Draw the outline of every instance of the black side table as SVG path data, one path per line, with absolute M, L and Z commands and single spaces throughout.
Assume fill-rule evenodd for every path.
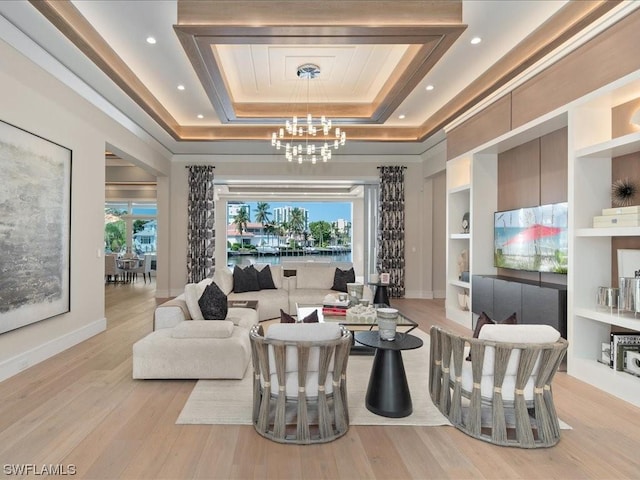
M 409 416 L 412 412 L 412 402 L 401 353 L 401 351 L 419 348 L 424 344 L 421 339 L 411 334 L 396 332 L 395 340 L 391 341 L 380 340 L 378 331 L 365 331 L 355 333 L 355 340 L 362 344 L 376 349 L 375 355 L 366 395 L 366 408 L 377 415 L 396 418 Z
M 389 300 L 388 292 L 388 288 L 389 284 L 383 283 L 369 283 L 369 285 L 377 287 L 375 289 L 373 304 L 379 304 L 390 305 Z

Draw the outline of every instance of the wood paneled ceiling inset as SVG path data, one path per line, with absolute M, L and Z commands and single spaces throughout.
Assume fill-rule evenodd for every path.
M 372 102 L 366 104 L 325 101 L 316 112 L 328 115 L 341 124 L 383 124 L 446 52 L 465 29 L 466 25 L 430 26 L 347 26 L 281 26 L 253 27 L 243 26 L 175 25 L 174 28 L 222 124 L 279 123 L 292 114 L 306 114 L 306 102 L 293 106 L 287 103 L 256 102 L 252 103 L 235 103 L 231 94 L 232 88 L 215 52 L 218 45 L 280 45 L 299 46 L 300 58 L 304 56 L 305 48 L 312 46 L 317 49 L 323 46 L 352 45 L 408 45 L 405 54 L 400 58 L 394 71 L 386 80 Z
M 173 31 L 194 29 L 182 44 L 191 61 L 201 66 L 198 75 L 206 80 L 205 89 L 217 101 L 216 112 L 223 112 L 221 125 L 197 126 L 180 124 L 70 0 L 29 0 L 29 2 L 116 84 L 162 128 L 178 141 L 239 140 L 264 140 L 270 137 L 273 119 L 282 114 L 282 101 L 266 101 L 264 105 L 253 102 L 234 102 L 225 83 L 225 66 L 216 60 L 212 45 L 256 45 L 257 32 L 263 34 L 262 45 L 275 45 L 279 35 L 298 37 L 301 48 L 311 45 L 385 45 L 381 38 L 407 46 L 402 59 L 371 102 L 360 105 L 352 101 L 323 106 L 323 112 L 335 113 L 332 118 L 344 117 L 335 124 L 349 123 L 349 140 L 419 142 L 435 133 L 501 88 L 547 55 L 620 4 L 622 0 L 597 0 L 569 1 L 508 53 L 429 116 L 409 126 L 380 125 L 403 100 L 433 66 L 451 46 L 466 27 L 462 22 L 462 0 L 344 0 L 328 2 L 315 2 L 303 0 L 262 1 L 240 0 L 177 0 L 178 22 Z M 214 29 L 220 43 L 212 44 L 207 38 L 196 39 L 197 30 Z M 205 46 L 209 53 L 200 53 Z

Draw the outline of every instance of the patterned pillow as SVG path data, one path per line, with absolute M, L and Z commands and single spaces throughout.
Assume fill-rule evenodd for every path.
M 234 267 L 233 276 L 233 284 L 234 282 L 233 291 L 236 293 L 241 293 L 251 291 L 259 291 L 260 287 L 258 279 L 257 270 L 251 265 L 243 269 L 237 266 Z
M 355 283 L 355 272 L 353 267 L 348 270 L 342 270 L 338 268 L 335 269 L 333 285 L 331 289 L 336 291 L 347 292 L 347 283 Z
M 227 297 L 217 285 L 215 282 L 207 286 L 204 291 L 198 302 L 200 309 L 205 320 L 223 320 L 226 318 L 228 310 Z

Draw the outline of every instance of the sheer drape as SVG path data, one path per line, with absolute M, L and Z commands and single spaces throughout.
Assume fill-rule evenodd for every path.
M 189 173 L 188 180 L 189 193 L 188 198 L 187 267 L 188 283 L 195 283 L 213 275 L 215 243 L 214 179 L 214 166 L 188 166 Z
M 395 298 L 404 297 L 405 291 L 404 281 L 405 277 L 405 250 L 404 189 L 404 166 L 380 166 L 380 190 L 378 236 L 378 250 L 376 266 L 378 272 L 390 274 L 389 296 Z

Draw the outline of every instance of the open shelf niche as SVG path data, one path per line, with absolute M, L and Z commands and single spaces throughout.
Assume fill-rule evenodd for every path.
M 602 209 L 611 207 L 611 190 L 614 159 L 640 152 L 640 132 L 631 132 L 612 139 L 613 108 L 640 96 L 640 73 L 636 73 L 588 95 L 569 111 L 569 170 L 573 172 L 569 177 L 569 198 L 570 252 L 568 284 L 568 336 L 569 343 L 567 369 L 569 374 L 640 407 L 640 378 L 625 372 L 619 372 L 600 362 L 603 343 L 609 343 L 611 331 L 629 330 L 640 333 L 640 315 L 596 307 L 596 293 L 599 286 L 619 286 L 614 274 L 617 270 L 615 243 L 622 241 L 640 250 L 640 227 L 623 227 L 593 228 L 593 217 L 602 214 Z M 617 161 L 634 161 L 632 156 L 630 160 L 626 157 Z
M 496 208 L 497 196 L 497 153 L 478 151 L 447 161 L 447 282 L 446 313 L 447 317 L 470 329 L 474 326 L 474 317 L 471 311 L 472 291 L 471 278 L 474 273 L 495 274 L 496 270 L 493 266 L 493 215 Z M 466 249 L 469 265 L 468 276 L 464 281 L 460 279 L 459 256 Z M 468 233 L 463 233 L 462 219 L 465 212 L 469 212 L 470 224 Z M 460 295 L 467 295 L 467 306 L 463 308 L 460 301 Z
M 462 279 L 460 273 L 459 259 L 465 250 L 470 264 L 471 255 L 470 246 L 470 233 L 464 231 L 462 224 L 463 215 L 468 212 L 471 218 L 471 157 L 461 157 L 447 162 L 447 214 L 446 218 L 447 230 L 447 260 L 446 271 L 447 279 L 445 309 L 447 317 L 467 327 L 471 328 L 470 297 L 470 277 Z M 468 306 L 466 305 L 465 299 L 468 299 Z

